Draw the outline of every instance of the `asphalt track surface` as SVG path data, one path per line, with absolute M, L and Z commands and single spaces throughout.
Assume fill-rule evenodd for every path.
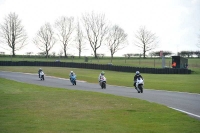
M 39 79 L 37 74 L 32 74 L 16 72 L 10 72 L 0 71 L 0 77 L 17 81 L 27 83 L 50 87 L 63 88 L 77 90 L 90 91 L 103 93 L 110 94 L 127 97 L 136 98 L 164 105 L 168 107 L 187 114 L 199 120 L 200 120 L 200 94 L 191 93 L 177 92 L 163 91 L 147 89 L 144 89 L 144 93 L 139 93 L 134 89 L 130 87 L 117 86 L 111 85 L 107 85 L 106 89 L 101 89 L 99 85 L 97 84 L 89 83 L 82 81 L 78 81 L 77 79 L 77 85 L 73 86 L 69 80 L 70 79 L 56 78 L 58 77 L 45 76 L 45 81 L 42 81 Z

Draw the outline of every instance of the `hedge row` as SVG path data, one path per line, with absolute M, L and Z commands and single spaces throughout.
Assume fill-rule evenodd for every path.
M 83 63 L 65 62 L 41 62 L 33 61 L 35 62 L 27 61 L 16 61 L 18 62 L 10 61 L 0 61 L 0 66 L 42 66 L 59 67 L 63 67 L 80 68 L 92 69 L 105 70 L 117 71 L 124 72 L 132 72 L 139 71 L 143 73 L 161 74 L 191 74 L 191 70 L 189 69 L 183 69 L 165 68 L 143 68 L 139 67 L 123 66 L 118 66 L 106 64 L 95 64 Z

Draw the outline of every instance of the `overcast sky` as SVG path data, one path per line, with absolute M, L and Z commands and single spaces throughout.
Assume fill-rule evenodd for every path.
M 54 24 L 55 20 L 62 16 L 70 17 L 71 16 L 75 18 L 80 17 L 85 13 L 92 12 L 104 14 L 106 18 L 110 23 L 119 25 L 122 29 L 123 28 L 128 35 L 129 46 L 118 52 L 113 56 L 120 56 L 127 53 L 140 53 L 141 51 L 137 47 L 133 45 L 134 39 L 134 35 L 140 26 L 145 26 L 149 30 L 156 34 L 159 39 L 159 47 L 152 51 L 158 51 L 162 50 L 167 51 L 171 51 L 177 54 L 177 51 L 188 50 L 199 50 L 196 45 L 198 42 L 198 36 L 200 33 L 200 0 L 0 0 L 0 23 L 3 23 L 5 16 L 12 12 L 16 13 L 22 21 L 22 24 L 27 32 L 28 33 L 29 41 L 28 45 L 21 50 L 16 52 L 17 54 L 20 53 L 24 54 L 27 52 L 33 51 L 35 54 L 40 51 L 33 43 L 32 41 L 36 33 L 40 28 L 43 25 L 47 22 Z M 51 52 L 56 52 L 60 51 L 61 47 L 58 43 L 55 48 L 53 48 Z M 110 55 L 109 51 L 104 49 L 100 49 L 97 53 L 102 53 Z M 83 55 L 91 55 L 91 50 L 89 49 L 84 51 Z M 76 54 L 78 51 L 71 50 L 67 51 L 72 54 Z M 9 53 L 11 53 L 0 48 L 0 52 L 3 51 Z

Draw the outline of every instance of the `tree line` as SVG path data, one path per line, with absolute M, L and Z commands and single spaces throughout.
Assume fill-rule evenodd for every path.
M 93 12 L 91 13 L 87 13 L 83 14 L 81 18 L 75 21 L 74 17 L 69 17 L 63 16 L 57 19 L 53 25 L 48 22 L 43 25 L 38 29 L 37 33 L 33 39 L 33 43 L 48 57 L 50 52 L 55 45 L 61 44 L 62 50 L 60 52 L 61 56 L 63 53 L 65 57 L 68 57 L 67 49 L 71 46 L 77 49 L 80 57 L 82 52 L 86 47 L 86 44 L 90 45 L 94 54 L 94 57 L 97 58 L 98 56 L 97 50 L 103 45 L 107 46 L 110 52 L 111 58 L 111 63 L 113 57 L 116 52 L 122 49 L 128 45 L 127 39 L 128 35 L 121 27 L 115 24 L 109 24 L 106 19 L 104 14 L 97 14 Z M 28 36 L 24 27 L 21 22 L 21 20 L 16 13 L 11 13 L 4 17 L 4 22 L 0 24 L 0 47 L 5 48 L 5 46 L 8 46 L 12 52 L 12 55 L 15 56 L 15 51 L 19 50 L 29 43 L 27 43 Z M 142 50 L 143 58 L 147 57 L 146 56 L 146 52 L 152 51 L 154 49 L 158 46 L 158 38 L 156 34 L 147 29 L 145 26 L 141 26 L 135 34 L 135 38 L 134 45 L 138 47 Z M 198 46 L 200 47 L 200 43 Z
M 200 51 L 181 51 L 176 54 L 170 51 L 162 51 L 162 56 L 169 57 L 174 55 L 178 55 L 179 56 L 188 58 L 196 56 L 196 57 L 200 58 Z M 139 53 L 126 53 L 128 54 L 124 54 L 123 56 L 128 58 L 133 57 L 143 57 L 143 55 Z M 152 57 L 160 57 L 161 55 L 161 51 L 153 51 L 151 52 L 147 55 L 145 56 Z

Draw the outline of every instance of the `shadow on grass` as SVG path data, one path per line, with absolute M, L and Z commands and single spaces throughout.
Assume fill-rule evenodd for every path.
M 128 112 L 138 112 L 135 110 L 125 110 Z

